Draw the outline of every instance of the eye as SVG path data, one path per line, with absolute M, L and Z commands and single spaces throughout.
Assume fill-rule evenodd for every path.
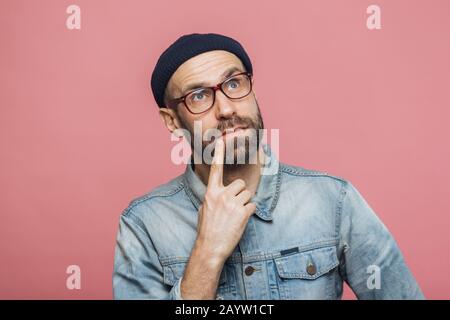
M 198 90 L 200 91 L 196 91 L 191 94 L 190 99 L 195 102 L 198 101 L 204 100 L 208 96 L 208 92 L 207 92 L 204 90 Z
M 227 82 L 227 88 L 232 89 L 237 89 L 240 85 L 240 81 L 237 79 L 231 79 L 231 80 Z
M 204 94 L 201 92 L 199 93 L 194 93 L 192 97 L 192 100 L 196 101 L 201 100 L 204 98 Z

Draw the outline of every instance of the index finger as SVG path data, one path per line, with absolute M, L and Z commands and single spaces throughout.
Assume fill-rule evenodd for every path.
M 208 185 L 214 185 L 219 186 L 223 185 L 223 171 L 224 149 L 224 142 L 221 138 L 217 139 L 215 144 L 214 155 L 210 169 L 208 183 Z

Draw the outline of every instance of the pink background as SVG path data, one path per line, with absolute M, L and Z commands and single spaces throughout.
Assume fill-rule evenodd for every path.
M 150 74 L 159 54 L 180 35 L 195 32 L 217 32 L 235 37 L 244 45 L 252 59 L 255 71 L 255 86 L 266 127 L 280 129 L 280 156 L 282 161 L 339 175 L 353 182 L 393 233 L 427 298 L 450 298 L 450 190 L 449 149 L 450 1 L 366 1 L 362 0 L 256 1 L 229 0 L 224 2 L 198 1 L 33 1 L 1 0 L 0 9 L 0 298 L 112 299 L 112 276 L 114 248 L 119 216 L 129 201 L 182 172 L 185 168 L 171 164 L 170 149 L 174 144 L 160 121 L 149 87 Z M 382 30 L 367 30 L 366 9 L 371 3 L 381 6 Z M 66 285 L 66 267 L 72 264 L 81 266 L 81 290 L 67 290 Z M 71 3 L 81 6 L 81 30 L 67 30 L 66 9 Z M 354 297 L 347 289 L 345 298 Z

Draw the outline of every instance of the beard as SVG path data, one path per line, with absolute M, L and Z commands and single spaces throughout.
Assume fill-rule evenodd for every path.
M 246 134 L 242 134 L 229 138 L 224 139 L 225 145 L 223 164 L 224 169 L 231 170 L 237 169 L 252 162 L 256 161 L 255 156 L 259 149 L 263 133 L 264 125 L 259 106 L 256 100 L 257 111 L 254 117 L 242 117 L 235 115 L 232 118 L 221 120 L 215 129 L 221 132 L 231 129 L 237 126 L 242 127 L 246 129 Z M 201 152 L 200 157 L 204 163 L 203 154 L 204 156 L 206 149 L 212 150 L 211 156 L 214 157 L 215 136 L 211 136 L 211 140 L 204 140 L 202 135 Z M 196 152 L 196 148 L 194 146 L 194 139 L 191 139 L 190 143 L 191 145 L 192 153 Z M 191 129 L 187 129 L 193 138 L 194 134 Z M 187 127 L 183 122 L 182 124 L 186 129 Z
M 260 146 L 260 143 L 262 139 L 262 129 L 264 129 L 264 124 L 258 107 L 258 111 L 255 118 L 234 116 L 233 118 L 227 119 L 219 122 L 217 129 L 221 132 L 225 130 L 233 128 L 237 126 L 245 128 L 245 133 L 236 135 L 236 136 L 229 138 L 225 136 L 224 140 L 225 144 L 223 164 L 225 169 L 232 170 L 251 163 L 255 164 L 256 159 L 255 156 Z M 214 154 L 215 138 L 212 142 L 204 141 L 202 143 L 202 148 L 204 151 L 206 147 L 213 144 L 213 156 Z

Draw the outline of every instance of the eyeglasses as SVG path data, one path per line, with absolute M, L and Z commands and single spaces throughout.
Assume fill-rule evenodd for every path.
M 222 82 L 212 87 L 202 87 L 189 92 L 184 96 L 168 101 L 168 107 L 176 107 L 182 101 L 190 113 L 195 114 L 200 114 L 209 110 L 214 104 L 217 90 L 219 90 L 228 98 L 232 100 L 244 98 L 252 92 L 252 74 L 247 72 L 241 72 L 243 73 L 236 74 L 229 77 Z

